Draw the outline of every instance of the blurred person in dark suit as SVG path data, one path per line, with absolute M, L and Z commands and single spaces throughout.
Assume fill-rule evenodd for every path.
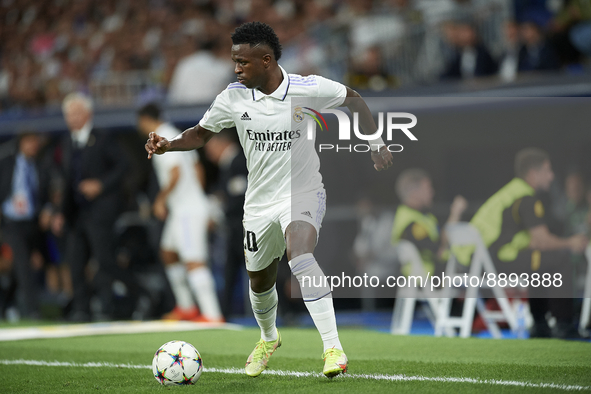
M 70 265 L 74 296 L 73 301 L 71 319 L 75 321 L 90 321 L 90 293 L 85 272 L 88 261 L 92 257 L 97 261 L 99 268 L 94 280 L 95 286 L 101 302 L 101 311 L 94 317 L 98 319 L 109 319 L 114 312 L 112 285 L 114 280 L 118 280 L 125 285 L 128 294 L 135 300 L 138 295 L 138 287 L 132 277 L 118 266 L 116 262 L 113 225 L 119 214 L 122 200 L 121 189 L 123 178 L 128 167 L 128 160 L 114 137 L 105 132 L 94 128 L 92 122 L 93 109 L 91 100 L 83 94 L 71 93 L 63 100 L 62 109 L 70 133 L 64 140 L 62 145 L 63 155 L 62 165 L 65 179 L 61 206 L 53 221 L 53 233 L 61 233 L 65 223 L 69 229 L 67 259 Z
M 517 75 L 519 63 L 519 54 L 521 46 L 521 41 L 519 31 L 519 26 L 515 21 L 511 20 L 505 23 L 504 28 L 504 50 L 499 63 L 499 75 L 501 79 L 507 82 L 513 81 Z
M 520 27 L 520 33 L 522 44 L 519 53 L 519 60 L 518 69 L 520 72 L 527 71 L 548 71 L 560 69 L 560 62 L 555 50 L 547 40 L 539 26 L 532 22 L 525 22 Z
M 0 160 L 0 197 L 3 238 L 12 250 L 13 261 L 12 266 L 13 273 L 17 286 L 17 304 L 21 317 L 38 318 L 38 290 L 34 280 L 34 274 L 32 264 L 32 253 L 39 249 L 42 243 L 39 225 L 40 217 L 48 217 L 50 209 L 42 207 L 49 201 L 47 195 L 49 176 L 45 166 L 38 159 L 41 146 L 40 136 L 30 131 L 19 135 L 13 150 L 6 156 Z
M 222 305 L 222 310 L 225 316 L 229 317 L 233 312 L 235 301 L 236 290 L 244 262 L 243 237 L 243 226 L 242 222 L 244 201 L 247 184 L 248 171 L 246 165 L 246 158 L 237 143 L 232 132 L 227 129 L 218 134 L 214 135 L 205 147 L 207 157 L 219 167 L 220 175 L 218 186 L 221 193 L 224 208 L 226 229 L 227 233 L 226 246 L 225 281 L 224 295 Z
M 447 27 L 453 29 L 453 33 L 447 36 L 452 39 L 451 43 L 456 49 L 455 54 L 447 65 L 445 70 L 441 77 L 443 79 L 469 79 L 475 77 L 489 76 L 497 72 L 497 64 L 490 54 L 486 47 L 479 40 L 478 35 L 474 26 L 468 22 L 458 22 Z

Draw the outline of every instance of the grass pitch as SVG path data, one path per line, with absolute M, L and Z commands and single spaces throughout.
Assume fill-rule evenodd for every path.
M 269 361 L 268 372 L 254 379 L 239 372 L 259 336 L 259 329 L 248 328 L 240 331 L 212 330 L 185 332 L 114 335 L 0 342 L 0 393 L 94 393 L 98 391 L 115 393 L 184 392 L 219 393 L 224 392 L 247 393 L 315 393 L 420 392 L 482 393 L 501 392 L 506 393 L 591 391 L 591 343 L 553 340 L 506 340 L 443 338 L 391 335 L 363 329 L 340 329 L 340 336 L 350 361 L 348 378 L 342 377 L 331 380 L 318 375 L 322 369 L 322 344 L 316 329 L 281 328 L 283 344 Z M 204 360 L 205 371 L 195 386 L 179 387 L 165 387 L 158 384 L 149 369 L 116 367 L 111 364 L 150 365 L 153 354 L 163 343 L 175 339 L 184 340 L 196 346 Z M 65 363 L 57 366 L 6 364 L 10 360 L 58 361 Z M 281 371 L 314 372 L 303 376 L 294 374 L 280 375 Z M 79 364 L 107 362 L 112 366 L 83 366 Z

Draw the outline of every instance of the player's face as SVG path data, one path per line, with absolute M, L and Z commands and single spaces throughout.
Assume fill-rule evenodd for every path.
M 431 208 L 432 204 L 434 195 L 434 190 L 431 183 L 430 179 L 423 179 L 413 188 L 409 198 L 414 201 L 419 209 Z
M 235 74 L 237 75 L 238 81 L 248 88 L 256 88 L 264 84 L 265 74 L 265 62 L 263 56 L 265 51 L 261 51 L 261 47 L 250 48 L 250 44 L 239 44 L 237 45 L 233 45 L 231 50 L 232 58 L 235 64 Z
M 546 191 L 550 190 L 550 185 L 554 178 L 554 173 L 553 173 L 550 161 L 546 160 L 542 165 L 535 173 L 537 178 L 538 189 Z
M 420 186 L 422 201 L 424 206 L 427 207 L 431 207 L 433 202 L 434 194 L 434 189 L 433 189 L 431 181 L 428 179 L 424 179 L 421 183 L 421 188 Z

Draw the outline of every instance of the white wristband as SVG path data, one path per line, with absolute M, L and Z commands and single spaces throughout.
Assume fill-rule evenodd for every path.
M 377 151 L 383 146 L 385 146 L 385 144 L 382 138 L 381 137 L 376 139 L 368 141 L 371 149 L 371 151 Z

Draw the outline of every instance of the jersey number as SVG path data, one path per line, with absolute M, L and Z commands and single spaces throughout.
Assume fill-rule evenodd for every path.
M 247 250 L 251 252 L 255 252 L 258 251 L 258 248 L 256 240 L 256 235 L 254 232 L 250 231 L 246 231 L 246 246 Z

